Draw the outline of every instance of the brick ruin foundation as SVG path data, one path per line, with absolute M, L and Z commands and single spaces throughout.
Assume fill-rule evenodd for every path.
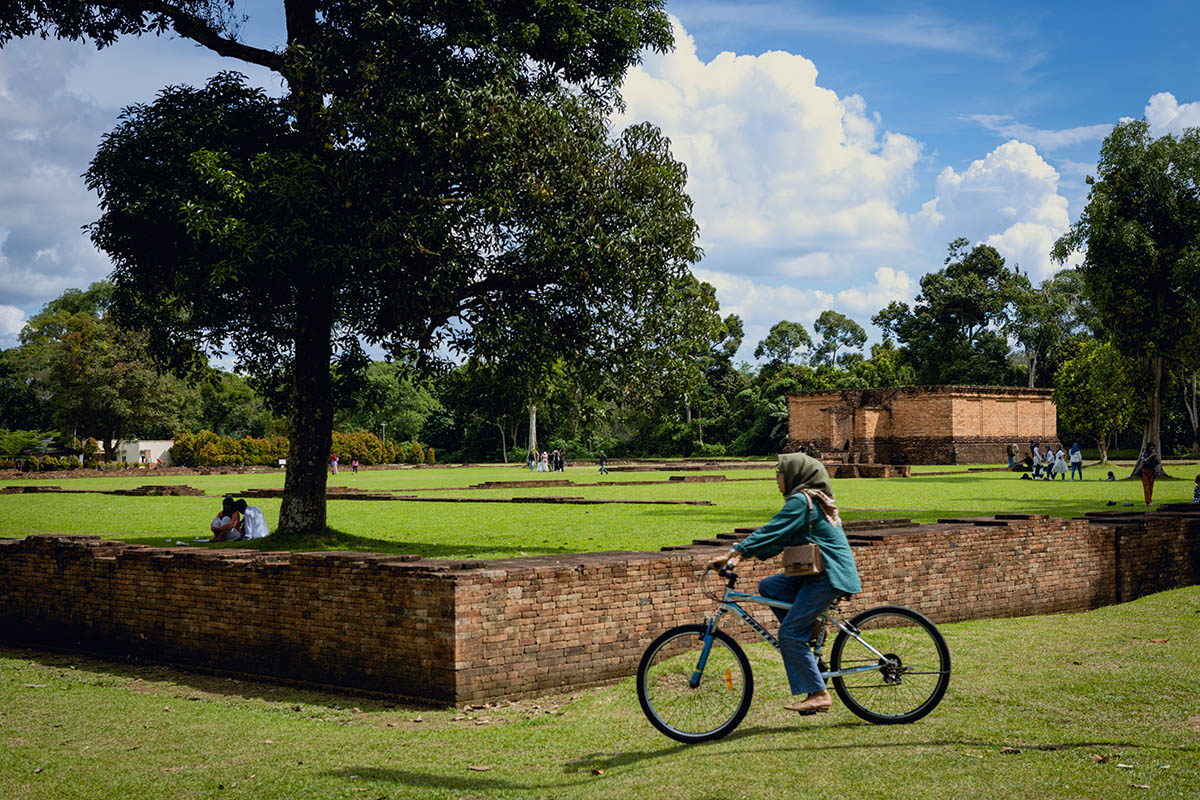
M 789 440 L 786 451 L 818 449 L 822 460 L 864 464 L 941 464 L 1006 463 L 1006 445 L 1017 444 L 1023 456 L 1032 441 L 1057 444 L 1057 416 L 1050 390 L 1003 387 L 942 386 L 938 387 L 902 387 L 883 389 L 809 392 L 788 396 Z
M 729 534 L 700 544 L 658 552 L 618 552 L 466 562 L 344 552 L 301 553 L 145 547 L 91 537 L 42 535 L 0 541 L 0 635 L 7 640 L 377 692 L 438 703 L 461 704 L 573 689 L 631 675 L 648 641 L 672 625 L 698 621 L 715 607 L 701 580 L 703 559 L 742 534 Z M 852 610 L 891 602 L 914 607 L 939 622 L 1089 609 L 1200 581 L 1200 511 L 1183 508 L 1144 515 L 1103 515 L 1071 520 L 1025 515 L 949 520 L 924 526 L 892 520 L 848 525 L 865 590 L 853 599 Z M 748 562 L 742 570 L 745 588 L 778 569 L 775 562 Z

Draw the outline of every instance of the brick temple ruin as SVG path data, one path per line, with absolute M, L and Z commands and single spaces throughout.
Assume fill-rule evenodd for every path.
M 1050 389 L 967 386 L 938 386 L 807 392 L 788 396 L 789 436 L 788 451 L 819 451 L 823 460 L 870 464 L 924 464 L 1005 463 L 1007 444 L 1016 443 L 1024 455 L 1031 441 L 1057 443 L 1057 416 Z

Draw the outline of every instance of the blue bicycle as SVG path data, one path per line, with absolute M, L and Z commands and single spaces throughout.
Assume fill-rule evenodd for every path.
M 931 712 L 942 700 L 950 680 L 950 656 L 945 640 L 934 624 L 920 613 L 901 606 L 881 606 L 861 612 L 848 621 L 836 615 L 837 600 L 817 618 L 809 644 L 816 653 L 823 678 L 832 681 L 836 693 L 850 711 L 873 724 L 898 724 L 914 722 Z M 727 581 L 718 610 L 703 623 L 679 626 L 666 631 L 649 645 L 640 663 L 637 676 L 638 699 L 647 718 L 660 732 L 681 742 L 694 743 L 718 739 L 735 730 L 748 712 L 753 696 L 753 675 L 745 652 L 729 634 L 717 629 L 723 616 L 732 611 L 778 650 L 778 640 L 738 603 L 756 603 L 783 610 L 791 608 L 787 603 L 734 590 L 738 575 L 725 568 L 718 573 Z M 820 653 L 832 626 L 838 630 L 826 665 Z

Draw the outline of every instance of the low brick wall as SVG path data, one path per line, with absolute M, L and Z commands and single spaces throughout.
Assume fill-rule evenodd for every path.
M 497 560 L 482 564 L 351 553 L 264 553 L 234 550 L 156 549 L 87 537 L 37 536 L 0 542 L 0 632 L 7 639 L 377 691 L 398 696 L 459 704 L 576 688 L 632 674 L 646 644 L 668 626 L 698 621 L 716 605 L 704 594 L 717 588 L 715 580 L 703 581 L 702 561 L 717 548 L 701 545 L 662 552 L 619 552 Z M 937 525 L 855 524 L 850 534 L 865 591 L 853 599 L 852 610 L 893 602 L 918 609 L 938 622 L 1088 609 L 1200 581 L 1200 514 L 1187 510 L 1134 518 L 1124 513 L 1072 520 L 1020 515 L 942 521 Z M 749 562 L 742 569 L 744 587 L 777 570 L 776 563 Z

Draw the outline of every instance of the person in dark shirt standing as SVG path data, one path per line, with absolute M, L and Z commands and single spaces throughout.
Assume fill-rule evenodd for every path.
M 1143 485 L 1145 504 L 1149 505 L 1152 499 L 1154 484 L 1161 462 L 1155 444 L 1149 442 L 1141 460 L 1140 476 Z

